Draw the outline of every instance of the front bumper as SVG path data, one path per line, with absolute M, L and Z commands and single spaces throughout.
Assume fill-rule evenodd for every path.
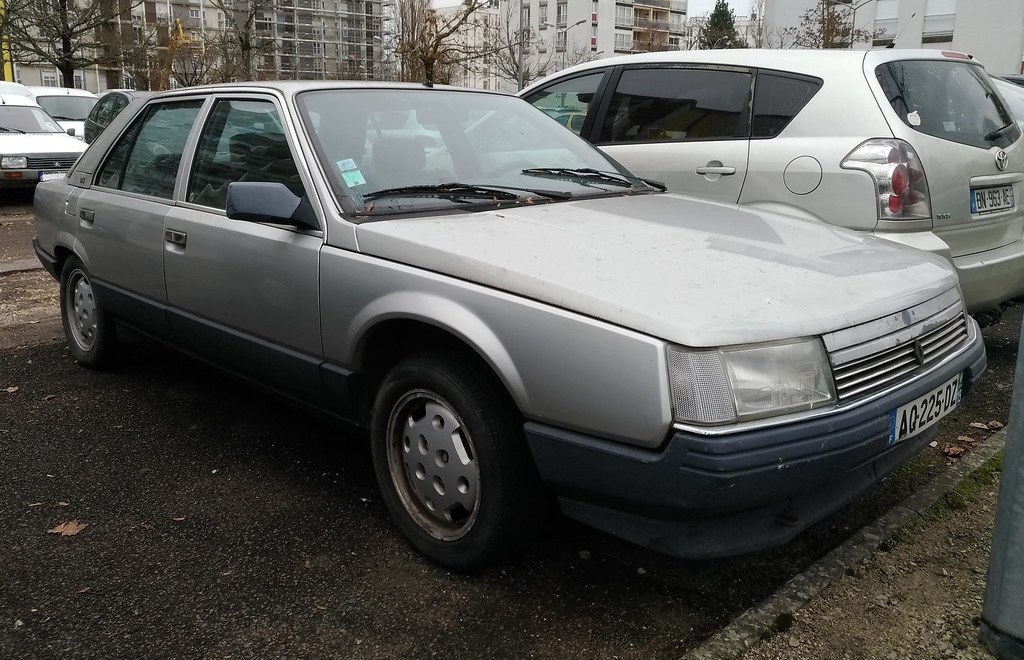
M 67 170 L 61 170 L 53 169 L 49 170 L 27 169 L 5 169 L 0 171 L 0 188 L 23 188 L 34 187 L 39 181 L 42 175 L 47 174 L 67 174 Z
M 937 425 L 894 446 L 888 446 L 889 413 L 963 371 L 965 395 L 987 366 L 984 345 L 976 329 L 973 344 L 902 389 L 843 412 L 769 428 L 712 436 L 676 430 L 659 450 L 644 450 L 532 422 L 525 424 L 526 436 L 540 474 L 558 498 L 564 515 L 635 543 L 678 557 L 697 558 L 734 555 L 780 545 L 857 496 L 930 443 L 938 433 Z

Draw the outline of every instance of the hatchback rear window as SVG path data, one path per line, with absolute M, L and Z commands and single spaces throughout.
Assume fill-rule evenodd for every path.
M 935 60 L 907 60 L 887 63 L 876 67 L 876 77 L 891 106 L 907 126 L 924 134 L 980 148 L 1005 147 L 1015 142 L 1022 134 L 979 66 L 963 62 Z

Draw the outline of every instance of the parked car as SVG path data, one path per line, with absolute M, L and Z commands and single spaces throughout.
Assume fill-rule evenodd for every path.
M 520 95 L 539 108 L 564 105 L 567 98 L 586 108 L 582 136 L 639 175 L 666 182 L 670 190 L 724 202 L 777 211 L 866 232 L 942 255 L 956 267 L 969 311 L 984 312 L 1024 293 L 1024 206 L 1016 204 L 1024 191 L 1020 173 L 1024 160 L 1021 135 L 980 64 L 962 54 L 945 51 L 884 49 L 871 51 L 727 50 L 658 52 L 603 59 L 573 67 L 525 88 Z
M 998 78 L 1009 82 L 1015 85 L 1020 86 L 1024 86 L 1024 75 L 1020 74 L 999 74 L 992 77 L 994 78 Z
M 97 102 L 98 96 L 86 90 L 81 89 L 58 87 L 30 87 L 34 94 L 36 102 L 45 110 L 72 136 L 84 140 L 84 127 L 85 119 Z
M 1001 79 L 993 77 L 992 81 L 1005 102 L 1008 109 L 1013 116 L 1020 128 L 1024 131 L 1024 87 L 1019 86 Z
M 566 515 L 648 547 L 686 558 L 733 554 L 782 543 L 863 491 L 932 441 L 938 420 L 955 408 L 986 366 L 978 325 L 966 314 L 954 271 L 945 259 L 873 237 L 752 207 L 722 205 L 659 192 L 521 100 L 500 94 L 435 86 L 290 81 L 215 86 L 166 92 L 127 107 L 94 142 L 67 178 L 42 183 L 36 191 L 36 255 L 59 284 L 62 321 L 71 354 L 86 367 L 103 368 L 116 359 L 122 327 L 147 335 L 280 394 L 367 429 L 382 499 L 401 532 L 427 557 L 454 570 L 482 567 L 522 547 L 539 529 L 553 498 Z
M 15 95 L 0 95 L 0 188 L 33 187 L 44 175 L 66 173 L 85 149 L 84 143 L 69 136 L 38 104 L 26 97 Z
M 34 100 L 34 94 L 29 87 L 15 82 L 0 81 L 0 95 L 8 96 L 9 95 L 16 95 L 25 97 Z
M 86 143 L 91 143 L 100 133 L 128 104 L 137 99 L 148 97 L 152 92 L 121 89 L 107 91 L 101 95 L 86 117 L 84 125 L 84 139 Z

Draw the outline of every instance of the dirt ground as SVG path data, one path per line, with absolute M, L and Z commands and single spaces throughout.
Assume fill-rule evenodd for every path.
M 21 272 L 0 275 L 0 351 L 20 346 L 44 342 L 61 335 L 60 320 L 54 310 L 58 309 L 59 288 L 57 282 L 43 270 Z

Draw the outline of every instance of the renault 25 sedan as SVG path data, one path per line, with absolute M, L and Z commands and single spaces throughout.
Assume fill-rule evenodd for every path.
M 38 258 L 60 283 L 60 309 L 70 351 L 86 367 L 101 368 L 115 362 L 123 327 L 153 338 L 280 394 L 367 430 L 382 499 L 402 534 L 428 558 L 452 569 L 471 570 L 500 560 L 529 541 L 555 503 L 568 516 L 644 546 L 682 557 L 725 556 L 780 544 L 866 489 L 928 444 L 986 366 L 984 347 L 948 261 L 925 252 L 808 220 L 673 195 L 635 176 L 522 100 L 507 95 L 452 88 L 364 83 L 273 82 L 186 89 L 154 95 L 119 114 L 66 177 L 41 183 L 36 194 Z

